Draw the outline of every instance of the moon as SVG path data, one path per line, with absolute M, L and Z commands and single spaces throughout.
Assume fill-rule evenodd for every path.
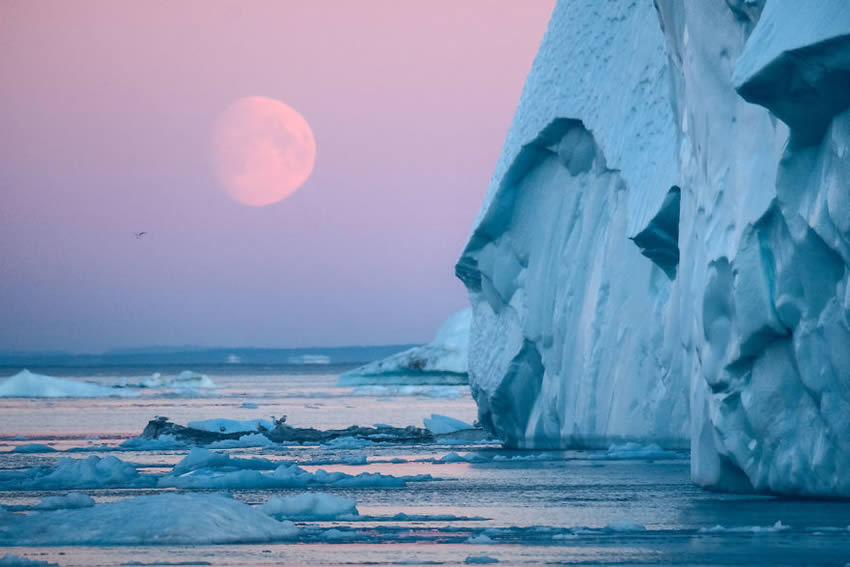
M 238 99 L 221 114 L 214 125 L 212 139 L 212 158 L 216 180 L 232 199 L 247 206 L 260 207 L 279 202 L 291 196 L 311 175 L 315 163 L 316 147 L 314 135 L 307 121 L 294 109 L 281 101 L 261 96 L 251 96 Z

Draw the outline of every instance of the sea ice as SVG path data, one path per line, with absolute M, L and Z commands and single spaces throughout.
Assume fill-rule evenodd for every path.
M 337 519 L 341 516 L 359 516 L 355 500 L 339 496 L 316 492 L 306 492 L 292 496 L 273 497 L 260 507 L 261 511 L 276 518 L 301 521 L 316 521 Z
M 277 521 L 255 508 L 231 498 L 213 494 L 162 494 L 104 503 L 88 508 L 19 514 L 0 514 L 0 546 L 82 545 L 192 545 L 239 543 L 255 543 L 290 540 L 298 535 L 298 529 L 290 522 Z

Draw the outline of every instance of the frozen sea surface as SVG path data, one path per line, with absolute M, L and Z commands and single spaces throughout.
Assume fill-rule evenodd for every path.
M 492 558 L 503 564 L 652 565 L 843 565 L 850 561 L 850 503 L 721 494 L 703 491 L 689 483 L 688 455 L 649 447 L 614 447 L 608 451 L 505 451 L 496 444 L 439 444 L 417 445 L 340 443 L 321 446 L 250 446 L 219 450 L 231 456 L 229 474 L 243 467 L 298 465 L 307 472 L 378 473 L 400 477 L 431 475 L 433 479 L 391 488 L 328 485 L 286 488 L 245 487 L 226 491 L 234 500 L 222 500 L 216 491 L 158 488 L 156 482 L 118 481 L 109 488 L 64 488 L 60 490 L 19 490 L 7 484 L 0 494 L 0 552 L 61 565 L 355 565 L 426 564 L 460 565 Z M 435 413 L 472 423 L 477 413 L 466 387 L 426 386 L 414 389 L 360 389 L 335 386 L 340 367 L 194 368 L 207 375 L 217 387 L 182 395 L 140 388 L 136 397 L 0 399 L 0 476 L 39 467 L 49 470 L 62 458 L 114 457 L 134 466 L 143 479 L 167 476 L 191 449 L 165 443 L 156 450 L 121 450 L 120 443 L 139 434 L 153 415 L 164 415 L 179 423 L 220 418 L 244 421 L 286 415 L 292 425 L 324 429 L 377 423 L 420 426 Z M 64 372 L 60 369 L 39 369 L 40 373 L 96 383 L 104 387 L 141 383 L 156 371 L 176 375 L 181 369 L 135 368 Z M 139 529 L 128 522 L 119 529 L 107 529 L 124 510 L 131 510 Z M 59 451 L 11 452 L 16 447 L 40 443 Z M 70 492 L 94 498 L 95 506 L 81 505 L 83 497 L 61 498 Z M 264 517 L 262 506 L 271 500 L 276 514 Z M 0 370 L 0 381 L 21 369 Z M 185 494 L 186 500 L 151 496 Z M 298 496 L 306 492 L 326 494 L 318 497 Z M 258 457 L 267 461 L 237 461 Z

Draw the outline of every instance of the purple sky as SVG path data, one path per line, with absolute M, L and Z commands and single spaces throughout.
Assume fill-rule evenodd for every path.
M 113 347 L 149 345 L 296 346 L 426 342 L 446 316 L 466 305 L 466 292 L 452 272 L 487 186 L 523 84 L 552 9 L 553 0 L 376 1 L 168 2 L 26 2 L 0 1 L 0 349 L 97 351 Z M 215 183 L 210 162 L 210 133 L 216 117 L 235 99 L 252 94 L 283 100 L 310 122 L 318 145 L 315 169 L 307 183 L 290 199 L 262 209 L 235 204 Z M 135 240 L 133 231 L 150 231 L 147 238 Z

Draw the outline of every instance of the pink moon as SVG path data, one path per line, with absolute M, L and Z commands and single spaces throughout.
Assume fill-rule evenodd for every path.
M 252 96 L 238 99 L 223 112 L 215 123 L 212 139 L 212 149 L 215 178 L 231 198 L 244 205 L 259 207 L 277 203 L 291 196 L 309 177 L 313 169 L 316 155 L 316 145 L 313 133 L 307 121 L 295 109 L 280 101 L 266 97 Z

